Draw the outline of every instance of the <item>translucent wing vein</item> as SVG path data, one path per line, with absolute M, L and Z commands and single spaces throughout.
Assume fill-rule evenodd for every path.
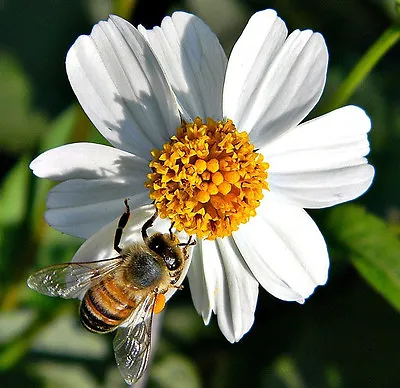
M 130 323 L 128 326 L 119 328 L 114 339 L 114 348 L 116 361 L 120 372 L 128 384 L 135 383 L 143 374 L 148 363 L 151 346 L 151 331 L 153 311 L 156 295 L 153 293 L 146 296 L 137 308 L 130 319 Z
M 55 265 L 43 268 L 28 278 L 27 283 L 30 288 L 45 295 L 52 296 L 56 296 L 64 298 L 79 298 L 92 286 L 102 279 L 101 278 L 115 270 L 122 262 L 123 258 L 120 257 L 94 262 L 68 263 Z

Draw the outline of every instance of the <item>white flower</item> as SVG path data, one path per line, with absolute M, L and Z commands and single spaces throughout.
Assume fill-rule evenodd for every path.
M 329 207 L 358 197 L 369 188 L 375 171 L 365 158 L 369 151 L 367 133 L 370 129 L 370 120 L 359 107 L 347 106 L 313 120 L 300 124 L 319 100 L 325 83 L 328 55 L 323 37 L 317 33 L 297 30 L 288 35 L 286 26 L 273 9 L 254 14 L 233 49 L 228 61 L 216 37 L 200 19 L 187 13 L 178 12 L 164 19 L 161 26 L 148 31 L 140 26 L 136 29 L 126 21 L 116 16 L 97 24 L 90 35 L 79 37 L 68 53 L 66 63 L 69 79 L 81 105 L 93 123 L 113 147 L 87 143 L 71 144 L 47 151 L 32 162 L 31 167 L 37 176 L 62 181 L 48 195 L 46 218 L 51 225 L 62 232 L 85 238 L 95 235 L 82 246 L 76 259 L 111 255 L 115 221 L 124 211 L 123 198 L 129 198 L 133 214 L 127 235 L 142 225 L 144 218 L 136 208 L 155 201 L 161 215 L 170 219 L 178 229 L 198 235 L 188 276 L 194 304 L 207 325 L 213 312 L 217 315 L 220 329 L 230 342 L 238 341 L 253 324 L 259 284 L 274 296 L 283 300 L 301 302 L 327 280 L 329 261 L 325 242 L 317 226 L 303 209 Z M 204 141 L 205 135 L 224 125 L 229 133 L 224 140 L 211 138 L 211 143 L 193 145 L 194 138 Z M 211 118 L 198 132 L 193 123 L 205 122 Z

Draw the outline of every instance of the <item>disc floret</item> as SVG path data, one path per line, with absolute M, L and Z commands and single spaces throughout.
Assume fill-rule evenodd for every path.
M 263 190 L 268 189 L 267 178 L 268 163 L 263 161 L 263 156 L 255 150 L 246 132 L 238 132 L 231 120 L 215 121 L 209 117 L 205 124 L 199 117 L 190 123 L 183 122 L 176 135 L 170 138 L 169 142 L 165 143 L 162 150 L 152 150 L 153 159 L 149 165 L 152 170 L 145 185 L 150 191 L 150 196 L 158 210 L 161 218 L 169 218 L 178 231 L 184 231 L 190 235 L 196 234 L 200 238 L 214 239 L 228 236 L 256 214 L 256 210 L 263 196 Z

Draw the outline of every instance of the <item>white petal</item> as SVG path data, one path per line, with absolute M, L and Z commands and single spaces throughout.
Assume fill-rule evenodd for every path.
M 276 192 L 288 197 L 297 202 L 300 206 L 310 208 L 318 208 L 330 206 L 356 198 L 365 192 L 371 184 L 374 174 L 374 168 L 369 165 L 364 157 L 369 151 L 369 145 L 367 135 L 371 125 L 368 116 L 360 108 L 353 106 L 347 106 L 305 123 L 264 147 L 261 151 L 270 165 L 268 181 L 272 192 Z
M 268 144 L 260 150 L 270 165 L 269 173 L 285 173 L 317 171 L 346 167 L 361 163 L 364 159 L 363 157 L 369 153 L 369 143 L 366 135 L 371 127 L 370 120 L 363 110 L 354 106 L 346 106 L 300 125 L 280 138 Z
M 152 202 L 149 198 L 148 191 L 143 184 L 146 178 L 145 174 L 130 176 L 123 176 L 115 178 L 103 178 L 90 180 L 82 179 L 72 179 L 61 183 L 56 186 L 48 193 L 47 204 L 48 209 L 65 208 L 71 208 L 84 206 L 92 204 L 98 204 L 105 202 L 112 201 L 116 199 L 122 202 L 125 198 L 139 196 L 147 197 L 147 203 Z
M 91 237 L 85 241 L 75 254 L 72 261 L 75 262 L 96 261 L 118 256 L 117 252 L 113 249 L 114 236 L 119 219 L 125 210 L 123 202 L 120 213 L 114 219 Z M 121 241 L 121 247 L 125 247 L 137 242 L 142 242 L 141 229 L 143 225 L 154 213 L 154 207 L 151 205 L 139 208 L 134 208 L 130 206 L 132 213 L 127 225 L 124 230 Z M 165 220 L 157 219 L 154 227 L 160 227 L 159 222 L 162 227 Z
M 197 240 L 197 244 L 193 250 L 193 258 L 191 267 L 188 274 L 191 293 L 194 305 L 197 311 L 202 317 L 206 325 L 210 322 L 211 312 L 216 310 L 215 294 L 215 290 L 217 286 L 217 275 L 220 262 L 218 252 L 213 242 L 201 240 Z
M 230 342 L 239 341 L 242 336 L 249 330 L 253 323 L 258 293 L 258 284 L 244 262 L 233 240 L 229 238 L 216 241 L 200 240 L 198 246 L 193 255 L 192 266 L 189 272 L 190 287 L 195 307 L 202 316 L 207 325 L 212 311 L 217 315 L 220 330 Z
M 144 187 L 148 170 L 147 162 L 129 153 L 106 146 L 89 143 L 75 143 L 52 149 L 42 154 L 32 162 L 30 166 L 36 175 L 55 180 L 66 180 L 50 190 L 47 201 L 47 211 L 45 216 L 48 223 L 57 229 L 65 233 L 83 238 L 87 238 L 116 217 L 124 210 L 123 199 L 130 198 L 131 206 L 140 206 L 149 202 L 148 192 Z
M 90 179 L 96 179 L 102 177 L 106 178 L 114 176 L 120 176 L 133 175 L 140 171 L 144 173 L 148 170 L 148 162 L 145 160 L 126 152 L 107 146 L 91 143 L 82 142 L 61 146 L 44 152 L 31 162 L 30 167 L 36 176 L 46 178 L 58 181 L 77 178 Z
M 254 321 L 254 314 L 256 307 L 258 292 L 258 283 L 249 269 L 242 256 L 233 238 L 216 239 L 225 275 L 226 283 L 226 290 L 218 293 L 217 298 L 220 302 L 216 304 L 219 310 L 223 309 L 224 313 L 218 312 L 218 320 L 220 327 L 225 320 L 227 326 L 232 328 L 235 341 L 239 341 L 244 334 L 248 332 Z
M 270 190 L 294 201 L 301 207 L 306 208 L 323 208 L 332 206 L 355 199 L 361 195 L 368 189 L 372 182 L 374 174 L 374 168 L 370 165 L 365 163 L 350 167 L 334 169 L 333 170 L 288 174 L 271 174 L 269 181 Z
M 116 16 L 111 16 L 107 22 L 101 22 L 95 25 L 89 36 L 80 36 L 69 51 L 66 60 L 67 73 L 72 87 L 83 109 L 97 128 L 110 143 L 119 148 L 147 158 L 152 148 L 160 148 L 180 124 L 178 109 L 173 95 L 157 60 L 142 35 L 128 22 Z
M 279 299 L 302 302 L 313 292 L 316 286 L 326 284 L 329 264 L 328 254 L 325 242 L 317 226 L 304 210 L 297 206 L 286 202 L 271 193 L 266 193 L 265 197 L 257 210 L 258 214 L 246 224 L 242 225 L 238 232 L 234 233 L 233 237 L 247 264 L 258 281 L 266 290 Z
M 243 115 L 247 105 L 250 101 L 255 90 L 259 85 L 260 74 L 254 69 L 264 69 L 265 72 L 271 65 L 273 60 L 281 48 L 287 36 L 287 29 L 284 22 L 277 15 L 276 11 L 272 10 L 264 10 L 253 15 L 233 48 L 229 59 L 224 88 L 223 101 L 223 107 L 224 115 L 234 121 L 238 125 Z M 243 126 L 239 127 L 244 130 Z
M 132 208 L 141 206 L 149 203 L 148 193 L 144 191 L 139 194 L 126 196 L 108 201 L 102 200 L 98 202 L 94 201 L 90 203 L 91 199 L 89 193 L 81 195 L 78 199 L 81 203 L 89 203 L 87 204 L 77 205 L 69 207 L 64 205 L 56 198 L 49 195 L 50 201 L 56 207 L 47 209 L 45 216 L 46 222 L 56 229 L 64 233 L 81 238 L 88 238 L 108 223 L 112 221 L 116 216 L 122 214 L 125 208 L 123 201 L 125 198 L 129 198 L 129 202 Z
M 140 25 L 137 29 L 146 37 L 166 73 L 169 82 L 177 98 L 185 119 L 192 120 L 198 116 L 204 119 L 210 117 L 217 119 L 222 119 L 222 90 L 227 60 L 224 52 L 216 36 L 200 18 L 184 12 L 176 12 L 170 17 L 165 17 L 162 22 L 161 27 L 156 27 L 151 30 L 146 30 Z
M 234 48 L 229 61 L 224 89 L 223 106 L 224 116 L 231 118 L 239 129 L 250 132 L 250 139 L 260 147 L 277 137 L 303 120 L 319 100 L 325 84 L 328 56 L 326 45 L 322 36 L 309 30 L 303 31 L 297 30 L 290 34 L 287 40 L 283 43 L 287 30 L 282 20 L 277 17 L 275 11 L 267 10 L 253 15 Z
M 84 242 L 73 257 L 72 262 L 79 262 L 96 261 L 119 256 L 113 248 L 114 236 L 120 216 L 119 216 Z M 139 208 L 135 208 L 131 207 L 131 216 L 123 232 L 120 247 L 123 248 L 131 245 L 135 243 L 143 243 L 141 235 L 141 230 L 143 225 L 154 213 L 154 209 L 153 204 Z M 149 235 L 155 232 L 167 233 L 170 226 L 168 221 L 157 218 L 152 228 L 148 230 Z M 177 284 L 179 286 L 185 277 L 190 265 L 190 256 L 186 263 L 181 277 Z M 177 288 L 171 288 L 166 294 L 167 300 L 176 292 Z

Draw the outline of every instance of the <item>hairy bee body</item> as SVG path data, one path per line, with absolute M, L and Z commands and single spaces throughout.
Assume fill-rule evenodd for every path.
M 97 261 L 65 263 L 47 267 L 30 276 L 27 282 L 29 287 L 46 295 L 67 298 L 82 298 L 80 309 L 80 319 L 85 328 L 95 333 L 107 333 L 117 329 L 114 341 L 114 351 L 118 367 L 128 385 L 136 382 L 143 374 L 148 362 L 151 343 L 151 326 L 153 314 L 162 311 L 165 304 L 167 291 L 178 286 L 189 258 L 187 249 L 196 242 L 181 243 L 170 227 L 169 232 L 163 234 L 158 232 L 148 235 L 147 231 L 153 224 L 157 216 L 157 211 L 144 224 L 141 229 L 143 242 L 130 245 L 125 248 L 120 247 L 122 232 L 129 219 L 130 211 L 127 200 L 124 200 L 126 210 L 120 217 L 114 238 L 114 249 L 119 256 Z
M 98 283 L 91 287 L 86 293 L 81 303 L 80 310 L 80 318 L 83 325 L 90 331 L 100 333 L 112 332 L 128 319 L 136 308 L 149 293 L 165 293 L 172 284 L 176 283 L 183 269 L 184 259 L 181 249 L 177 249 L 174 254 L 181 264 L 173 271 L 169 270 L 162 256 L 149 249 L 146 244 L 137 244 L 129 247 L 121 252 L 121 257 L 125 260 L 117 270 L 106 276 Z M 165 242 L 166 237 L 157 233 L 151 237 Z
M 139 303 L 138 296 L 129 292 L 129 287 L 125 287 L 123 284 L 116 281 L 115 277 L 110 276 L 104 279 L 98 284 L 89 289 L 86 293 L 82 301 L 80 308 L 80 319 L 85 328 L 92 332 L 105 333 L 113 331 L 125 321 L 131 314 L 133 310 Z

